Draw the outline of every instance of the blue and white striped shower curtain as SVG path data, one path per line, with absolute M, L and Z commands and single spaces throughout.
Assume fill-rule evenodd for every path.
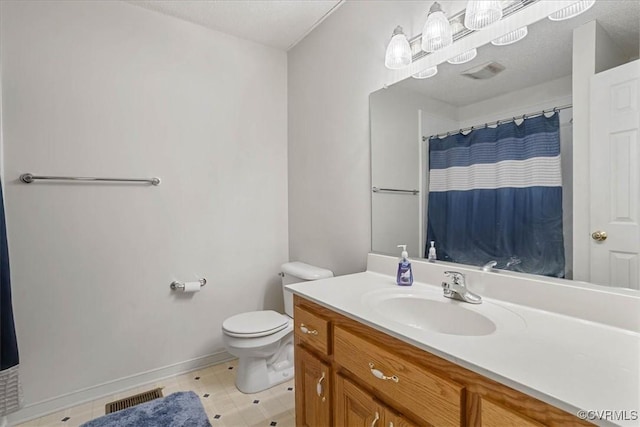
M 21 405 L 21 391 L 18 372 L 19 364 L 18 349 L 15 331 L 12 304 L 9 264 L 9 259 L 2 187 L 0 182 L 0 417 L 4 416 L 19 409 Z
M 427 249 L 430 241 L 435 241 L 439 259 L 458 263 L 481 266 L 492 260 L 498 261 L 497 268 L 508 268 L 512 270 L 564 278 L 565 266 L 562 220 L 562 190 L 560 157 L 559 114 L 549 117 L 541 116 L 526 119 L 519 125 L 513 122 L 501 124 L 494 128 L 484 128 L 471 131 L 468 135 L 458 134 L 441 139 L 433 138 L 429 139 L 429 179 Z

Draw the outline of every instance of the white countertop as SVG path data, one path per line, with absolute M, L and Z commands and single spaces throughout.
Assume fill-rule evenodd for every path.
M 484 297 L 483 304 L 475 305 L 463 303 L 479 313 L 486 309 L 489 318 L 492 309 L 507 310 L 519 317 L 518 321 L 506 326 L 496 320 L 497 330 L 491 334 L 482 336 L 448 335 L 417 328 L 394 321 L 382 315 L 364 300 L 363 295 L 377 290 L 405 288 L 395 285 L 395 277 L 368 271 L 334 278 L 288 285 L 290 291 L 337 312 L 524 393 L 574 414 L 581 410 L 604 411 L 626 411 L 626 421 L 589 420 L 599 425 L 640 425 L 640 420 L 630 418 L 640 410 L 640 334 L 633 331 L 552 312 Z M 443 293 L 439 285 L 414 282 L 412 289 L 421 292 Z

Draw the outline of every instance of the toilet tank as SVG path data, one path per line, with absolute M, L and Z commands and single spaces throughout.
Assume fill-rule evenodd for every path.
M 333 277 L 333 272 L 329 270 L 307 264 L 300 262 L 291 262 L 282 264 L 281 268 L 282 274 L 282 281 L 284 302 L 285 312 L 288 316 L 293 317 L 293 294 L 284 288 L 285 285 L 307 281 L 323 279 Z

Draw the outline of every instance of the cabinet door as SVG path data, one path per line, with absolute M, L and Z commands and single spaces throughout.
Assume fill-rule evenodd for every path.
M 295 394 L 296 414 L 296 425 L 307 427 L 326 427 L 331 425 L 331 398 L 330 394 L 331 388 L 331 374 L 330 367 L 321 361 L 310 353 L 298 346 L 295 350 L 295 374 L 296 390 Z
M 336 379 L 335 393 L 334 397 L 335 401 L 335 416 L 334 425 L 337 427 L 382 427 L 382 407 L 374 401 L 373 397 L 342 376 L 338 375 Z

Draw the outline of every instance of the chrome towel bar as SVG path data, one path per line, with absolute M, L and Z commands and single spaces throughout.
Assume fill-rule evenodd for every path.
M 184 289 L 185 285 L 184 282 L 174 281 L 170 284 L 170 288 L 173 290 Z M 200 282 L 201 287 L 205 286 L 207 282 L 205 278 L 202 278 L 197 281 Z
M 396 189 L 384 188 L 372 187 L 372 191 L 376 193 L 379 192 L 387 192 L 400 193 L 404 193 L 416 195 L 419 194 L 419 190 L 410 190 Z
M 126 182 L 145 183 L 149 183 L 155 186 L 159 185 L 161 182 L 159 178 L 155 177 L 147 179 L 123 178 L 112 178 L 90 177 L 79 177 L 57 176 L 37 176 L 30 173 L 27 173 L 20 175 L 20 181 L 27 184 L 32 183 L 37 180 L 45 180 L 68 181 L 93 182 L 93 181 L 108 182 Z

